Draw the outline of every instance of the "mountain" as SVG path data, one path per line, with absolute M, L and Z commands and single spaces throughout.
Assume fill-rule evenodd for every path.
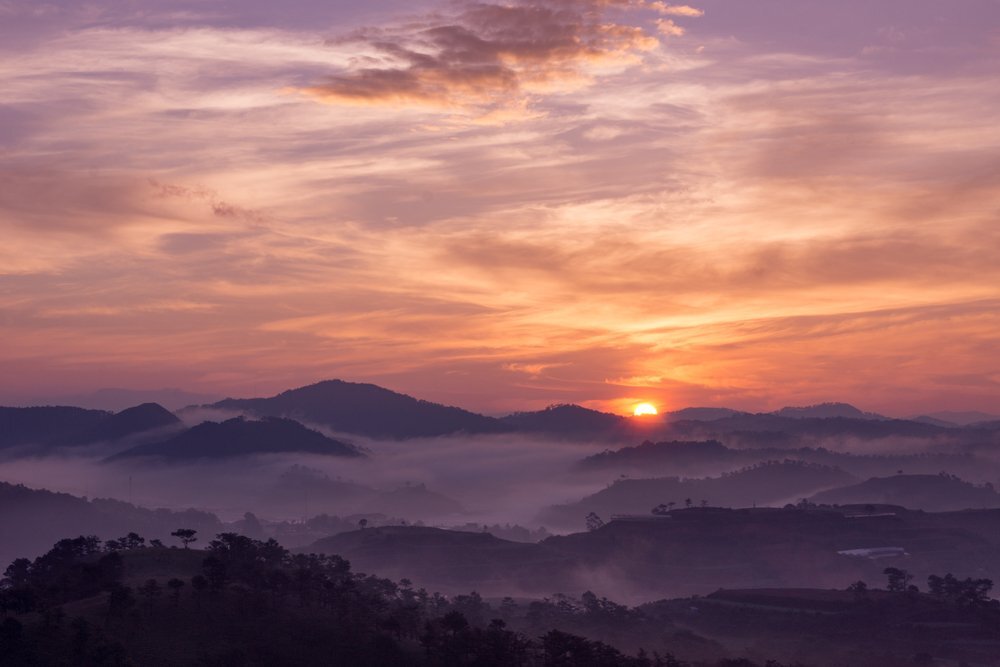
M 292 420 L 268 416 L 258 421 L 238 417 L 222 422 L 205 422 L 167 440 L 137 446 L 110 457 L 107 461 L 136 457 L 157 457 L 172 461 L 180 461 L 204 458 L 223 458 L 262 454 L 296 452 L 351 457 L 360 457 L 365 455 L 354 445 L 331 439 Z
M 145 403 L 121 411 L 102 420 L 93 426 L 69 438 L 80 444 L 117 441 L 153 431 L 159 431 L 183 428 L 182 423 L 175 415 L 156 403 Z
M 605 451 L 582 459 L 576 466 L 581 470 L 596 470 L 601 469 L 624 470 L 628 469 L 635 470 L 663 468 L 685 468 L 694 464 L 723 465 L 746 457 L 745 451 L 729 449 L 714 439 L 707 441 L 680 441 L 658 442 L 645 441 L 637 446 Z
M 196 393 L 174 388 L 169 388 L 150 390 L 142 390 L 119 388 L 103 388 L 87 394 L 78 394 L 39 399 L 30 402 L 36 405 L 68 405 L 115 412 L 143 403 L 156 403 L 170 410 L 177 410 L 186 406 L 208 403 L 219 399 L 218 395 Z
M 689 407 L 667 413 L 668 418 L 672 420 L 683 420 L 712 421 L 724 418 L 748 413 L 726 408 L 700 407 Z
M 628 426 L 628 420 L 621 416 L 597 411 L 570 404 L 548 406 L 545 410 L 530 412 L 519 412 L 500 418 L 501 423 L 512 430 L 519 432 L 527 432 L 566 437 L 587 437 L 603 435 L 622 431 Z
M 609 486 L 574 503 L 554 506 L 542 511 L 538 519 L 541 524 L 566 528 L 581 528 L 588 513 L 593 512 L 606 519 L 614 514 L 633 514 L 649 516 L 653 507 L 669 503 L 680 505 L 689 501 L 695 505 L 705 503 L 715 507 L 783 504 L 812 494 L 820 490 L 843 485 L 856 480 L 853 476 L 837 468 L 791 460 L 765 462 L 716 477 L 693 479 L 670 477 L 643 479 L 619 479 Z
M 0 449 L 25 445 L 47 445 L 57 441 L 64 441 L 79 433 L 93 428 L 110 417 L 108 412 L 71 407 L 59 407 L 48 406 L 22 408 L 0 407 Z
M 707 422 L 688 420 L 672 422 L 662 435 L 677 440 L 700 440 L 716 439 L 729 446 L 744 447 L 800 447 L 827 440 L 873 440 L 894 437 L 901 437 L 943 441 L 949 439 L 963 442 L 968 434 L 961 430 L 908 420 L 840 417 L 789 417 L 776 414 L 740 414 Z M 984 433 L 975 437 L 992 438 L 990 434 Z
M 930 511 L 948 511 L 975 508 L 1000 508 L 1000 496 L 990 484 L 976 486 L 955 476 L 942 473 L 935 475 L 899 475 L 869 479 L 858 484 L 827 490 L 814 495 L 809 499 L 815 503 L 838 504 L 889 504 Z
M 458 433 L 496 433 L 504 429 L 498 420 L 461 409 L 420 400 L 370 384 L 352 383 L 339 380 L 331 380 L 284 392 L 269 398 L 241 399 L 226 399 L 208 406 L 213 408 L 242 411 L 260 417 L 286 417 L 309 423 L 321 424 L 337 431 L 377 438 L 390 438 L 399 439 L 440 436 Z
M 814 418 L 818 419 L 837 418 L 882 420 L 887 418 L 874 413 L 864 412 L 849 404 L 832 402 L 803 407 L 786 407 L 774 412 L 777 416 L 795 419 Z
M 1000 415 L 976 411 L 940 411 L 927 414 L 921 416 L 963 426 L 967 426 L 984 422 L 988 422 L 1000 420 Z
M 836 467 L 862 479 L 895 474 L 900 469 L 912 474 L 936 474 L 941 471 L 958 474 L 970 480 L 983 482 L 1000 477 L 1000 462 L 993 460 L 990 447 L 984 447 L 981 456 L 970 451 L 866 454 L 834 451 L 820 447 L 779 448 L 773 447 L 736 449 L 727 447 L 715 440 L 702 441 L 686 441 L 644 442 L 640 445 L 605 451 L 582 459 L 573 467 L 576 472 L 596 474 L 641 474 L 645 477 L 682 474 L 686 477 L 701 477 L 767 460 L 788 459 Z

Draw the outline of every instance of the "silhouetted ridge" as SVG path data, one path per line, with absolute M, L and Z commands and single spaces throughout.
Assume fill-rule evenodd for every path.
M 614 451 L 607 451 L 584 458 L 577 464 L 581 468 L 634 467 L 638 468 L 665 464 L 678 465 L 709 460 L 720 463 L 732 460 L 738 453 L 713 440 L 707 441 L 684 441 L 654 442 L 646 441 L 635 447 L 627 447 Z
M 457 408 L 420 400 L 373 385 L 331 380 L 300 388 L 289 390 L 270 398 L 240 399 L 226 399 L 210 406 L 221 409 L 240 410 L 259 416 L 285 417 L 328 426 L 339 431 L 375 437 L 399 438 L 430 437 L 459 433 L 491 433 L 503 430 L 501 424 L 495 419 Z
M 811 406 L 797 407 L 786 407 L 772 413 L 778 416 L 795 419 L 810 418 L 835 418 L 866 419 L 882 420 L 886 418 L 875 413 L 865 412 L 847 403 L 831 402 Z
M 355 457 L 364 455 L 355 446 L 329 438 L 290 419 L 270 417 L 255 421 L 239 417 L 221 423 L 206 422 L 165 441 L 138 446 L 112 457 L 108 460 L 139 456 L 158 457 L 174 460 L 235 457 L 257 454 L 295 452 L 311 453 Z
M 181 422 L 175 415 L 158 404 L 154 403 L 146 403 L 123 410 L 107 418 L 74 438 L 80 443 L 88 443 L 106 441 L 115 441 L 152 430 L 180 426 Z
M 817 493 L 811 498 L 812 502 L 835 504 L 856 504 L 867 503 L 890 504 L 931 511 L 947 511 L 982 508 L 1000 508 L 1000 496 L 991 484 L 976 486 L 953 475 L 942 473 L 935 475 L 897 475 L 869 479 L 860 483 Z
M 709 421 L 730 417 L 747 413 L 727 408 L 703 407 L 689 407 L 667 413 L 668 417 L 674 420 L 686 420 Z
M 0 448 L 22 445 L 35 445 L 48 444 L 58 440 L 64 440 L 73 435 L 90 428 L 109 418 L 109 412 L 71 407 L 46 406 L 19 408 L 0 407 Z
M 514 413 L 504 417 L 500 421 L 518 432 L 533 432 L 564 435 L 588 435 L 604 433 L 622 428 L 625 424 L 625 419 L 620 416 L 593 410 L 572 404 L 564 404 L 550 406 L 540 411 Z

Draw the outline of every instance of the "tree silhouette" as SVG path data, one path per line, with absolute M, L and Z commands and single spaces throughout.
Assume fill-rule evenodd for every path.
M 190 543 L 197 541 L 197 537 L 194 537 L 197 532 L 196 530 L 182 528 L 176 530 L 171 533 L 171 536 L 176 537 L 181 540 L 185 549 L 189 548 Z
M 185 584 L 185 582 L 177 577 L 169 579 L 166 586 L 171 590 L 174 606 L 178 605 L 181 590 Z
M 605 525 L 605 522 L 594 512 L 590 512 L 585 518 L 586 526 L 589 531 L 593 531 L 597 530 Z
M 887 575 L 887 590 L 894 592 L 905 592 L 909 583 L 914 576 L 905 570 L 893 567 L 888 567 L 883 570 L 883 574 Z

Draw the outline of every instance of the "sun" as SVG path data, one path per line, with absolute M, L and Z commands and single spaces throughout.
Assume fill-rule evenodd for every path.
M 634 416 L 639 416 L 658 415 L 658 410 L 654 405 L 650 403 L 642 403 L 635 406 L 634 411 Z

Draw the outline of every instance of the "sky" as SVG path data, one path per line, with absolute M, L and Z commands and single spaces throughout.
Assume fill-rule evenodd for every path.
M 997 0 L 703 0 L 686 4 L 639 0 L 442 1 L 252 0 L 0 0 L 0 402 L 12 403 L 109 387 L 174 388 L 221 396 L 265 395 L 328 378 L 370 382 L 425 398 L 493 414 L 569 402 L 621 413 L 646 400 L 666 409 L 706 405 L 758 410 L 839 400 L 895 416 L 947 409 L 1000 410 L 1000 4 Z

